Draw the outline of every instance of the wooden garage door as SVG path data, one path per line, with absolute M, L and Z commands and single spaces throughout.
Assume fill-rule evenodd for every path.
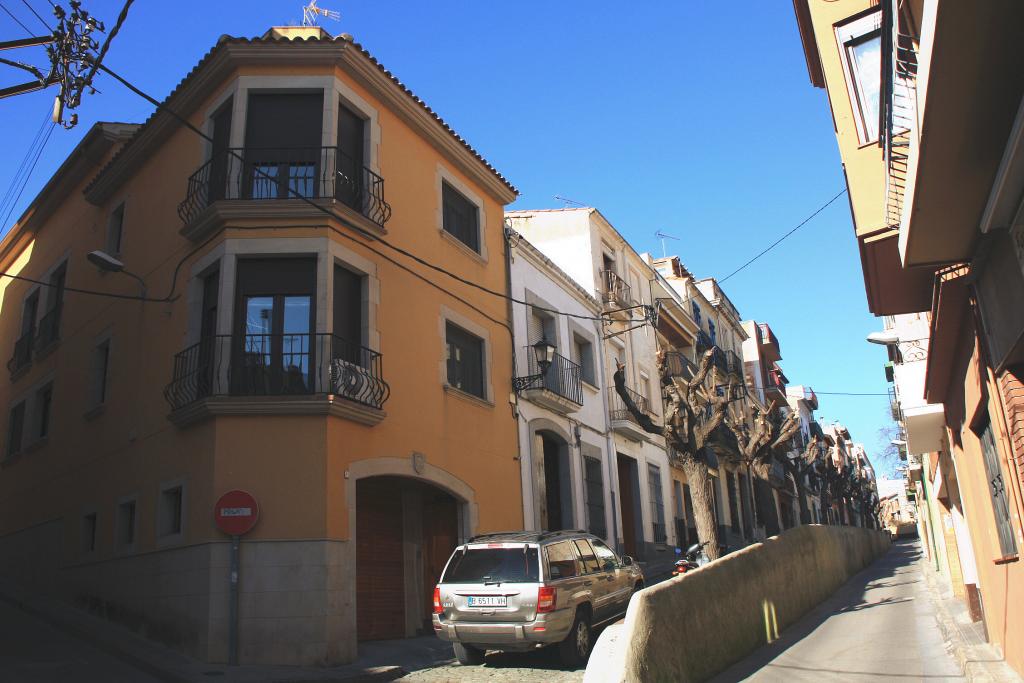
M 398 493 L 397 483 L 388 479 L 368 479 L 357 482 L 356 576 L 357 632 L 359 641 L 405 637 L 405 619 L 402 516 L 401 497 Z

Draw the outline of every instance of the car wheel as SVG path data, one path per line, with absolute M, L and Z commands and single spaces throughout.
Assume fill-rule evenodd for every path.
M 480 665 L 484 662 L 485 651 L 473 646 L 455 642 L 453 648 L 457 661 L 462 665 Z
M 569 633 L 559 646 L 559 654 L 562 664 L 568 667 L 575 668 L 585 663 L 589 657 L 592 644 L 591 638 L 592 634 L 589 617 L 584 610 L 579 610 Z

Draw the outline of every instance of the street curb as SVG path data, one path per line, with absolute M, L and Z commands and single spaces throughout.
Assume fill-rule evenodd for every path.
M 935 618 L 947 649 L 954 658 L 966 678 L 972 683 L 1020 683 L 1024 681 L 999 655 L 995 647 L 988 643 L 980 646 L 967 643 L 956 625 L 955 616 L 948 610 L 940 597 L 940 587 L 928 564 L 922 560 L 921 571 L 927 585 L 927 590 L 935 611 Z

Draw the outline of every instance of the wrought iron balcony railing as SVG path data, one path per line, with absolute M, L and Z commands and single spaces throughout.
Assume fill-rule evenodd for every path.
M 366 166 L 360 166 L 337 147 L 314 148 L 233 148 L 217 152 L 189 178 L 186 197 L 178 206 L 179 217 L 187 224 L 191 223 L 213 202 L 224 200 L 334 199 L 358 212 L 382 228 L 391 217 L 391 208 L 384 198 L 384 180 Z
M 606 270 L 600 271 L 602 300 L 606 304 L 621 307 L 627 307 L 632 305 L 631 293 L 631 289 L 627 282 L 617 275 L 614 271 Z
M 743 377 L 743 363 L 739 356 L 732 350 L 728 350 L 726 353 L 726 357 L 727 371 L 731 374 L 739 377 Z
M 664 361 L 669 375 L 679 377 L 686 380 L 690 379 L 697 373 L 697 365 L 682 353 L 673 351 L 665 353 Z
M 697 331 L 696 346 L 698 356 L 706 352 L 707 350 L 712 348 L 714 344 L 710 336 L 702 330 Z
M 202 399 L 220 396 L 272 396 L 330 394 L 378 409 L 382 408 L 390 393 L 390 387 L 383 379 L 381 354 L 328 333 L 311 334 L 261 334 L 215 335 L 202 340 L 175 355 L 172 380 L 163 392 L 173 411 L 182 408 Z
M 722 374 L 727 374 L 729 371 L 728 363 L 725 351 L 716 345 L 712 347 L 712 361 L 715 368 Z
M 776 369 L 772 369 L 767 373 L 768 385 L 768 389 L 774 389 L 785 395 L 785 390 L 786 384 L 780 371 Z
M 551 364 L 546 372 L 542 374 L 531 345 L 527 346 L 526 351 L 528 362 L 529 375 L 542 375 L 537 381 L 527 388 L 532 389 L 540 388 L 548 390 L 578 405 L 583 406 L 583 397 L 581 377 L 581 366 L 559 354 L 555 353 Z
M 665 523 L 658 523 L 656 522 L 652 524 L 653 528 L 653 539 L 655 544 L 665 544 L 667 541 L 667 531 Z
M 889 226 L 899 226 L 901 221 L 908 171 L 909 153 L 917 117 L 917 83 L 918 60 L 913 38 L 900 30 L 901 19 L 894 3 L 884 3 L 881 53 L 882 59 L 882 94 L 880 98 L 881 144 L 886 164 L 886 221 Z
M 610 418 L 613 420 L 627 420 L 635 422 L 634 417 L 629 411 L 614 387 L 609 387 L 610 401 Z M 647 398 L 629 388 L 625 388 L 627 393 L 641 412 L 648 415 L 652 415 L 650 402 Z
M 31 329 L 26 332 L 15 342 L 14 351 L 7 365 L 9 372 L 13 375 L 26 368 L 31 364 L 35 335 L 34 329 Z
M 60 337 L 60 324 L 62 309 L 61 305 L 57 304 L 39 320 L 38 331 L 35 346 L 37 350 L 41 350 L 45 349 L 58 341 Z

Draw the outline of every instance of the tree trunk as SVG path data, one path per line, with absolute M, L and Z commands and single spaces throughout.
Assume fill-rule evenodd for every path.
M 699 540 L 707 543 L 705 551 L 709 559 L 714 560 L 720 556 L 720 544 L 714 506 L 714 498 L 711 488 L 712 482 L 705 462 L 687 456 L 682 461 L 683 469 L 686 475 L 691 494 L 694 516 L 694 520 Z

